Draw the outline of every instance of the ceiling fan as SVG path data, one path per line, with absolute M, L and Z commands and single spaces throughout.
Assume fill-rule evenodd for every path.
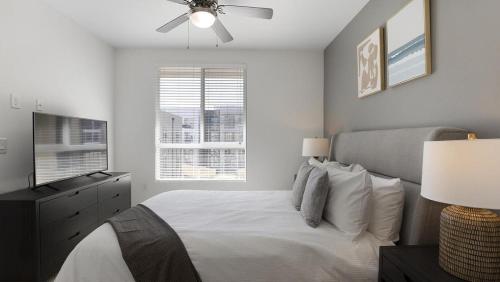
M 194 25 L 200 28 L 212 28 L 221 41 L 225 43 L 232 41 L 233 37 L 218 18 L 218 14 L 235 13 L 243 16 L 267 19 L 271 19 L 273 16 L 273 9 L 256 7 L 229 5 L 219 5 L 217 0 L 168 0 L 168 1 L 188 6 L 189 7 L 189 11 L 162 26 L 157 29 L 157 32 L 166 33 L 177 27 L 190 19 Z

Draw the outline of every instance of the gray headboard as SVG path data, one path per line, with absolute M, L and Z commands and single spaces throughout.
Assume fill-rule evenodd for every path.
M 337 134 L 333 139 L 330 159 L 346 164 L 359 163 L 372 174 L 402 179 L 405 191 L 405 204 L 402 228 L 400 234 L 400 244 L 408 245 L 419 244 L 437 244 L 439 236 L 439 223 L 440 213 L 444 205 L 422 198 L 420 194 L 423 148 L 424 141 L 431 141 L 465 139 L 467 135 L 467 131 L 461 129 L 440 127 L 432 127 L 428 128 L 411 128 L 388 130 L 362 131 Z

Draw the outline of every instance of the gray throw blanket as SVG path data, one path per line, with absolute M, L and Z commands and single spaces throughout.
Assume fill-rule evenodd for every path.
M 138 205 L 115 216 L 107 220 L 113 228 L 117 236 L 122 253 L 122 255 L 134 278 L 138 282 L 201 282 L 199 275 L 192 263 L 183 243 L 175 231 L 163 220 L 148 208 L 142 205 Z

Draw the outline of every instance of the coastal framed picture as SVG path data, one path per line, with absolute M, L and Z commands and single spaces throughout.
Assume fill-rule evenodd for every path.
M 383 29 L 379 27 L 357 46 L 357 64 L 358 96 L 360 98 L 374 94 L 384 89 L 384 78 L 385 74 L 384 63 L 384 48 Z
M 390 87 L 398 85 L 414 79 L 431 74 L 431 45 L 429 0 L 412 0 L 387 22 L 386 28 L 387 42 L 387 74 L 388 84 Z

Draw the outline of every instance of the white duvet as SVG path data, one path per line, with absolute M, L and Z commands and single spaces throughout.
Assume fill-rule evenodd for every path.
M 194 265 L 204 282 L 279 282 L 302 281 L 306 282 L 335 281 L 377 281 L 378 246 L 391 244 L 377 241 L 371 234 L 366 233 L 354 242 L 325 221 L 316 229 L 307 226 L 300 213 L 293 208 L 290 199 L 290 191 L 233 192 L 221 191 L 171 191 L 156 196 L 142 203 L 156 213 L 175 229 L 182 240 Z M 104 224 L 79 243 L 66 260 L 55 282 L 130 282 L 135 281 L 122 257 L 115 233 L 109 224 Z

